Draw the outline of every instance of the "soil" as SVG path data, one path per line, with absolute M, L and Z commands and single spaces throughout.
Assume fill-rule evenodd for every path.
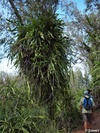
M 95 115 L 95 125 L 92 125 L 91 133 L 100 133 L 100 112 L 96 112 Z M 74 131 L 72 132 L 75 133 L 85 133 L 84 130 L 83 124 L 82 126 L 77 129 Z

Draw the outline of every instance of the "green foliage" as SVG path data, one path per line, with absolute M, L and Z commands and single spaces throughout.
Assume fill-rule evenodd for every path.
M 31 133 L 35 132 L 38 133 L 42 132 L 41 133 L 48 129 L 51 124 L 52 126 L 52 122 L 50 123 L 49 124 L 49 119 L 47 113 L 46 114 L 45 108 L 39 106 L 35 103 L 33 99 L 29 99 L 27 94 L 28 90 L 28 88 L 26 82 L 22 81 L 24 82 L 20 85 L 20 88 L 18 88 L 19 84 L 19 79 L 17 78 L 14 79 L 14 76 L 13 79 L 8 78 L 10 82 L 9 83 L 5 80 L 1 87 L 0 88 L 0 132 L 3 133 Z
M 55 112 L 55 119 L 53 120 L 52 121 L 49 117 L 48 111 L 48 107 L 44 106 L 40 106 L 34 99 L 34 98 L 28 96 L 30 96 L 29 91 L 29 87 L 24 77 L 21 77 L 17 76 L 17 77 L 9 75 L 9 76 L 3 73 L 0 82 L 0 132 L 3 133 L 34 133 L 32 132 L 41 133 L 45 133 L 43 132 L 50 133 L 62 133 L 65 131 L 71 131 L 74 127 L 78 126 L 76 125 L 76 121 L 79 122 L 79 118 L 78 118 L 80 115 L 78 110 L 76 107 L 75 97 L 74 96 L 73 97 L 71 93 L 66 96 L 66 99 L 62 96 L 59 95 L 58 100 L 56 103 L 57 108 Z M 61 100 L 63 97 L 63 101 Z M 4 79 L 6 80 L 1 80 Z
M 90 50 L 88 58 L 89 62 L 88 62 L 90 69 L 91 72 L 94 71 L 95 71 L 96 67 L 100 61 L 100 50 L 99 52 L 100 46 L 100 35 L 99 37 L 100 31 L 98 27 L 100 26 L 99 22 L 100 20 L 100 18 L 98 10 L 95 10 L 98 12 L 93 13 L 95 12 L 93 12 L 88 15 L 86 15 L 86 32 L 88 35 L 87 41 L 90 45 Z M 98 80 L 98 76 L 100 75 L 95 73 L 96 72 L 92 72 L 94 73 L 96 74 L 91 74 L 93 82 L 96 82 L 94 81 Z M 97 2 L 98 4 L 98 1 Z M 91 3 L 92 5 L 92 2 Z
M 79 69 L 74 70 L 76 71 L 71 70 L 70 73 L 70 80 L 69 84 L 70 82 L 70 87 L 72 91 L 76 94 L 78 90 L 79 92 L 80 88 L 81 90 L 86 89 L 88 89 L 90 87 L 91 81 L 89 76 L 90 76 L 88 72 L 85 70 L 84 75 L 83 74 L 81 70 Z
M 42 103 L 47 103 L 50 107 L 50 103 L 52 105 L 49 110 L 50 110 L 49 115 L 54 117 L 54 109 L 56 109 L 56 103 L 58 98 L 58 94 L 64 96 L 65 90 L 68 89 L 68 83 L 69 79 L 68 70 L 70 63 L 70 58 L 68 58 L 69 54 L 70 44 L 69 46 L 69 41 L 67 36 L 63 34 L 64 25 L 62 21 L 58 19 L 56 15 L 50 12 L 46 15 L 41 15 L 34 19 L 29 19 L 26 25 L 17 27 L 18 31 L 17 41 L 10 46 L 10 50 L 9 57 L 13 60 L 15 61 L 14 65 L 19 67 L 21 73 L 25 75 L 28 80 L 30 85 L 32 89 L 31 90 L 32 96 L 33 94 L 36 99 L 36 100 Z
M 99 99 L 98 96 L 99 98 L 98 91 L 100 87 L 100 76 L 99 72 L 100 68 L 100 31 L 100 10 L 100 1 L 98 0 L 85 0 L 87 6 L 85 12 L 81 13 L 73 3 L 70 3 L 70 6 L 67 5 L 66 9 L 69 14 L 65 14 L 70 16 L 67 17 L 70 17 L 70 21 L 68 22 L 67 23 L 68 27 L 67 29 L 68 33 L 70 30 L 71 37 L 74 41 L 73 49 L 78 53 L 76 57 L 80 60 L 77 61 L 82 62 L 82 65 L 84 64 L 83 62 L 86 62 L 87 64 L 85 70 L 88 70 L 88 72 L 85 76 L 84 74 L 84 78 L 80 75 L 77 79 L 78 79 L 77 82 L 74 83 L 75 79 L 71 78 L 70 82 L 70 86 L 73 88 L 72 91 L 77 92 L 76 85 L 78 89 L 79 88 L 94 88 L 95 95 L 96 95 L 96 99 Z M 83 82 L 84 84 L 86 86 L 82 86 L 83 84 L 79 84 Z M 95 103 L 97 104 L 100 102 L 99 101 Z M 75 75 L 74 77 L 76 77 Z M 87 87 L 86 85 L 87 83 Z
M 58 0 L 52 0 L 26 1 L 17 1 L 9 0 L 10 8 L 13 9 L 6 22 L 6 29 L 8 29 L 10 33 L 7 32 L 7 39 L 4 38 L 4 41 L 1 40 L 1 43 L 4 43 L 6 39 L 6 46 L 9 46 L 8 50 L 9 54 L 8 56 L 13 62 L 14 60 L 14 65 L 18 68 L 22 75 L 24 75 L 27 80 L 23 81 L 24 80 L 20 79 L 16 82 L 10 82 L 9 78 L 7 78 L 7 82 L 3 82 L 1 89 L 0 116 L 1 116 L 0 123 L 0 131 L 3 133 L 34 133 L 32 132 L 40 133 L 44 132 L 49 133 L 66 132 L 70 132 L 76 123 L 79 122 L 80 114 L 77 105 L 79 101 L 80 97 L 82 93 L 79 90 L 74 97 L 73 90 L 69 90 L 69 73 L 72 50 L 70 50 L 70 45 L 69 38 L 65 35 L 64 30 L 64 24 L 55 14 L 56 9 L 58 4 Z M 83 80 L 82 73 L 78 72 L 75 77 L 76 88 L 83 88 Z M 85 54 L 91 51 L 90 46 L 86 45 L 82 40 L 79 44 L 79 49 L 83 48 Z M 99 36 L 91 37 L 90 30 L 86 36 L 86 42 L 90 43 L 95 42 L 95 39 L 99 40 Z M 78 29 L 83 26 L 87 29 L 92 27 L 88 20 L 89 25 L 80 25 L 85 23 L 84 19 L 79 18 L 80 23 L 76 24 L 79 25 Z M 80 33 L 78 31 L 78 37 Z M 80 41 L 80 38 L 76 39 Z
M 99 86 L 100 76 L 99 72 L 100 74 L 100 61 L 99 63 L 100 58 L 99 60 L 100 51 L 96 51 L 98 52 L 94 52 L 93 55 L 95 58 L 98 58 L 98 62 L 96 59 L 95 62 L 95 63 L 92 70 L 91 69 L 91 74 L 93 78 L 93 86 L 96 87 L 94 86 Z M 96 53 L 97 53 L 97 54 L 96 55 Z

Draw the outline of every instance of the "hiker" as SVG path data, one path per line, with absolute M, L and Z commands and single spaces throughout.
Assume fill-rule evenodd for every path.
M 96 125 L 95 120 L 94 111 L 92 109 L 92 122 L 95 126 Z M 92 90 L 91 89 L 87 89 L 88 93 L 91 98 L 93 98 L 92 94 Z
M 80 110 L 83 116 L 84 124 L 85 133 L 88 133 L 89 129 L 90 131 L 92 127 L 92 110 L 94 113 L 95 102 L 94 104 L 93 98 L 91 98 L 87 90 L 85 91 L 84 92 L 84 96 L 85 97 L 81 98 L 80 103 Z

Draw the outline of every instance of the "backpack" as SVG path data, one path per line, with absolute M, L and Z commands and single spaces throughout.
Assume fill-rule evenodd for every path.
M 92 102 L 90 98 L 91 97 L 87 98 L 85 96 L 83 103 L 83 105 L 84 109 L 88 111 L 92 109 Z

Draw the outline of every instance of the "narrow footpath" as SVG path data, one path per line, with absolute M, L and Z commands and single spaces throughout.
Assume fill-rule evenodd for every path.
M 98 113 L 95 113 L 95 122 L 96 124 L 92 126 L 92 128 L 91 133 L 100 133 L 100 112 L 96 112 Z M 84 130 L 83 124 L 82 126 L 74 131 L 72 132 L 75 133 L 85 133 Z

